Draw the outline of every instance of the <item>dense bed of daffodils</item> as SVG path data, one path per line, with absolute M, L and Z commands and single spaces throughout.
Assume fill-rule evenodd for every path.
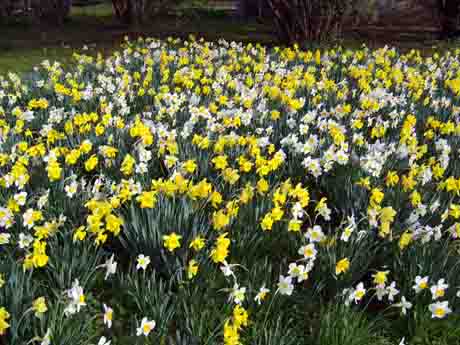
M 423 58 L 416 50 L 402 56 L 396 49 L 305 51 L 220 42 L 147 39 L 126 43 L 122 50 L 105 59 L 75 54 L 75 67 L 67 68 L 46 61 L 23 79 L 12 73 L 0 79 L 0 344 L 82 344 L 226 344 L 304 344 L 318 331 L 310 326 L 324 304 L 332 303 L 354 310 L 372 310 L 393 320 L 414 320 L 424 314 L 432 323 L 454 317 L 460 301 L 459 235 L 460 231 L 460 61 L 458 52 Z

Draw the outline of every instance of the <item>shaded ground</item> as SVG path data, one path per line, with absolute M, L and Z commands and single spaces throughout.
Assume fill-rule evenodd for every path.
M 273 43 L 274 36 L 270 27 L 265 26 L 256 22 L 244 23 L 227 15 L 222 11 L 206 11 L 199 13 L 195 11 L 187 10 L 183 16 L 164 16 L 152 22 L 135 28 L 122 25 L 112 18 L 112 10 L 110 4 L 104 4 L 88 7 L 73 7 L 69 20 L 60 28 L 45 26 L 36 26 L 23 20 L 0 26 L 0 74 L 10 70 L 22 72 L 27 70 L 44 59 L 55 59 L 65 62 L 70 59 L 74 50 L 80 50 L 85 44 L 90 48 L 88 52 L 95 51 L 109 52 L 113 48 L 118 46 L 126 35 L 134 37 L 141 35 L 164 38 L 171 36 L 178 37 L 186 37 L 191 34 L 211 40 L 225 38 L 229 40 L 258 42 L 268 44 Z
M 186 37 L 191 34 L 210 40 L 217 40 L 221 38 L 231 41 L 256 42 L 272 45 L 277 43 L 272 27 L 254 21 L 250 22 L 243 22 L 230 15 L 224 10 L 208 10 L 199 12 L 184 8 L 182 16 L 164 16 L 150 23 L 134 28 L 121 25 L 112 16 L 111 5 L 106 3 L 87 7 L 74 7 L 67 23 L 60 28 L 43 26 L 38 27 L 34 24 L 21 21 L 12 22 L 7 25 L 0 26 L 0 74 L 8 71 L 23 72 L 28 70 L 45 59 L 60 61 L 64 63 L 70 61 L 73 51 L 80 50 L 85 45 L 89 47 L 88 53 L 97 52 L 108 53 L 120 44 L 125 35 L 135 37 L 140 35 L 164 38 L 169 36 L 180 37 Z M 343 44 L 352 47 L 359 47 L 364 43 L 372 47 L 382 46 L 386 44 L 396 45 L 402 49 L 421 49 L 427 52 L 459 46 L 458 42 L 438 42 L 434 40 L 435 33 L 433 28 L 407 28 L 394 26 L 385 28 L 368 26 L 359 28 L 351 28 L 347 30 Z

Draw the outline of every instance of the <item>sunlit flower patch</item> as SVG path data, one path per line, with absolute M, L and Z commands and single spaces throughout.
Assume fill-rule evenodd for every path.
M 125 43 L 122 49 L 106 59 L 75 54 L 75 66 L 67 68 L 45 61 L 24 79 L 12 73 L 0 78 L 0 343 L 14 344 L 228 344 L 324 344 L 324 326 L 307 326 L 322 319 L 324 305 L 334 305 L 342 308 L 331 317 L 361 312 L 408 325 L 442 322 L 458 317 L 460 279 L 459 248 L 460 225 L 460 63 L 458 51 L 423 58 L 417 50 L 403 55 L 390 47 L 381 49 L 302 51 L 295 47 L 283 49 L 234 43 L 148 39 Z M 410 325 L 393 337 L 405 337 L 409 344 L 415 328 Z

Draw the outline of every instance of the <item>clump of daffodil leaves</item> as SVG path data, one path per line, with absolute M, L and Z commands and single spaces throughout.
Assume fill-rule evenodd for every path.
M 425 56 L 414 50 L 404 54 L 393 48 L 351 50 L 343 47 L 305 51 L 296 46 L 285 48 L 222 41 L 208 42 L 191 37 L 187 40 L 127 39 L 120 50 L 107 57 L 74 54 L 74 64 L 67 66 L 45 61 L 23 78 L 13 73 L 0 76 L 0 343 L 53 345 L 164 344 L 274 344 L 413 344 L 418 343 L 420 330 L 454 321 L 459 305 L 460 269 L 458 264 L 460 228 L 460 51 Z

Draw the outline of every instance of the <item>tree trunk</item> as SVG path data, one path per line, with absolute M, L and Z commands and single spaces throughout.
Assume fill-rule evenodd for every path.
M 439 0 L 440 19 L 441 29 L 441 39 L 447 39 L 452 38 L 458 36 L 460 36 L 460 32 L 457 28 L 459 12 L 459 5 L 457 0 Z
M 33 13 L 38 20 L 48 23 L 56 25 L 62 25 L 65 19 L 69 14 L 71 6 L 71 0 L 35 0 L 31 5 Z
M 10 12 L 11 5 L 9 0 L 5 0 L 4 2 L 0 3 L 0 18 L 6 18 L 6 20 L 9 16 L 11 11 Z
M 140 24 L 143 20 L 145 15 L 145 4 L 143 0 L 112 0 L 113 7 L 115 15 L 122 23 L 130 25 L 136 25 Z
M 112 0 L 112 3 L 115 15 L 116 16 L 118 20 L 125 24 L 130 24 L 132 19 L 132 4 L 130 0 Z
M 313 41 L 319 41 L 340 31 L 343 19 L 345 5 L 342 0 L 268 0 L 273 16 L 278 35 L 282 42 L 290 45 L 296 43 L 303 45 L 308 44 Z

